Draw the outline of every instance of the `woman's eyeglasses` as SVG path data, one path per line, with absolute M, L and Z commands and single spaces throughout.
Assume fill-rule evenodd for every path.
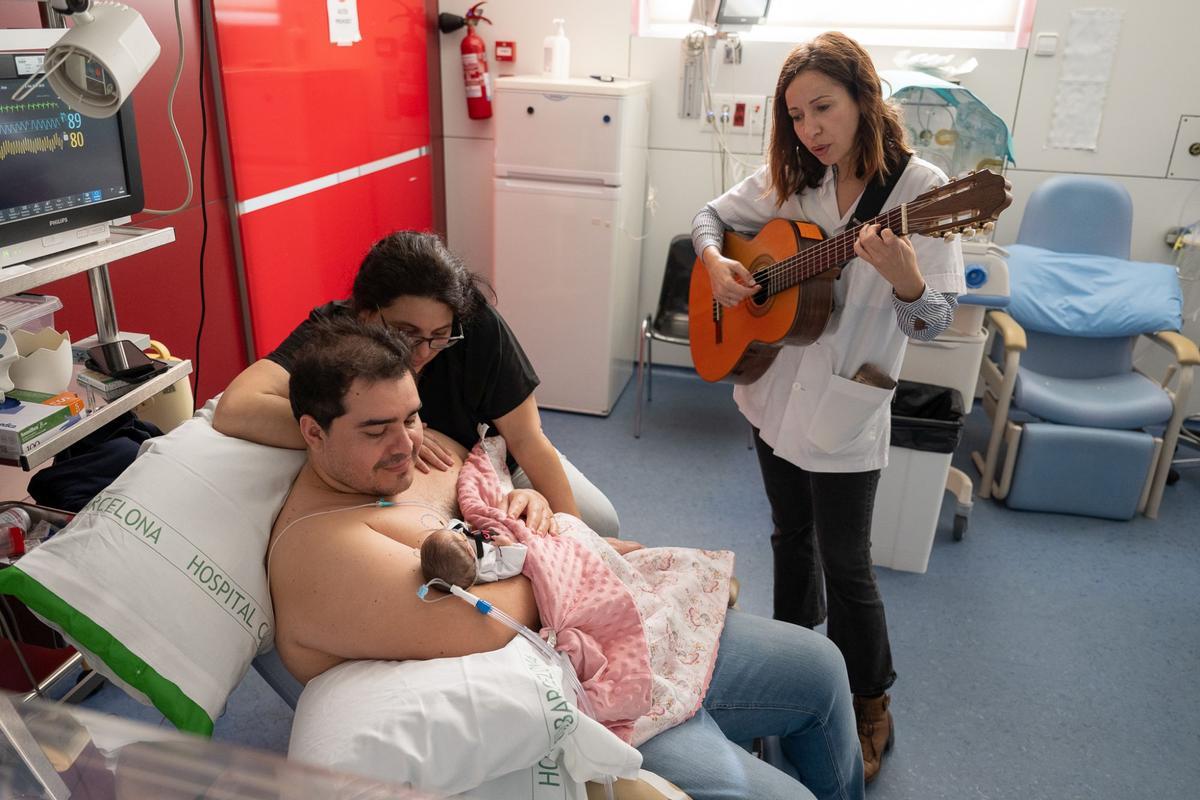
M 423 343 L 427 345 L 431 350 L 438 351 L 447 349 L 463 340 L 465 336 L 460 325 L 457 325 L 457 331 L 447 336 L 424 337 L 415 335 L 410 333 L 406 333 L 414 348 Z
M 404 335 L 414 349 L 421 344 L 426 344 L 431 350 L 436 351 L 448 349 L 465 338 L 461 324 L 456 325 L 454 331 L 449 335 L 426 337 L 420 336 L 396 326 L 381 317 L 380 318 L 388 328 Z

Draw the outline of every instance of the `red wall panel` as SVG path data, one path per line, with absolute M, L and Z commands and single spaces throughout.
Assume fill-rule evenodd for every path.
M 247 24 L 243 0 L 214 0 L 225 106 L 229 127 L 237 198 L 241 200 L 429 144 L 429 105 L 426 81 L 426 33 L 423 0 L 358 0 L 357 5 L 363 40 L 348 47 L 330 43 L 324 3 L 303 14 L 280 14 L 272 25 L 260 14 Z
M 422 158 L 242 216 L 241 223 L 245 261 L 257 267 L 247 271 L 248 294 L 260 301 L 254 308 L 255 348 L 260 355 L 270 351 L 305 317 L 313 306 L 348 296 L 356 269 L 372 243 L 392 231 L 403 228 L 428 229 L 432 226 L 429 159 Z
M 310 182 L 430 145 L 427 56 L 428 32 L 425 0 L 356 0 L 362 40 L 348 47 L 331 44 L 325 4 L 312 4 L 306 13 L 283 13 L 283 7 L 236 0 L 213 0 L 234 195 L 239 205 L 285 189 L 299 194 L 260 208 L 239 206 L 239 226 L 255 353 L 260 356 L 273 347 L 318 303 L 344 296 L 358 262 L 374 240 L 399 227 L 432 227 L 432 196 L 428 155 L 401 165 L 313 190 Z

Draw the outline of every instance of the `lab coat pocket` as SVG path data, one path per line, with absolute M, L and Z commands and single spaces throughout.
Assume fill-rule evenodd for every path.
M 829 383 L 815 410 L 809 432 L 809 439 L 818 447 L 828 453 L 834 453 L 843 450 L 861 437 L 882 426 L 887 416 L 882 413 L 894 390 L 884 389 L 853 381 L 835 374 L 830 377 Z

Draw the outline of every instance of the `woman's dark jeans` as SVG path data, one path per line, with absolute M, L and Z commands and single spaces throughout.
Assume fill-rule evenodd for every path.
M 811 628 L 828 619 L 827 634 L 845 657 L 852 693 L 874 697 L 889 688 L 895 680 L 884 607 L 870 562 L 870 537 L 873 506 L 880 470 L 852 473 L 819 473 L 806 471 L 777 456 L 755 431 L 755 444 L 775 528 L 771 540 L 774 556 L 774 618 Z

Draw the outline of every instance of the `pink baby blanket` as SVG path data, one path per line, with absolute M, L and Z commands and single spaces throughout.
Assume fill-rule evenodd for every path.
M 508 517 L 496 508 L 505 493 L 501 477 L 507 478 L 501 441 L 490 440 L 475 447 L 464 465 L 457 484 L 462 516 L 472 527 L 505 531 L 528 547 L 524 572 L 531 581 L 543 625 L 542 636 L 568 655 L 600 722 L 635 746 L 691 717 L 698 709 L 709 684 L 727 607 L 734 557 L 733 552 L 677 548 L 646 548 L 622 556 L 574 516 L 558 513 L 559 536 L 537 535 L 522 522 Z

